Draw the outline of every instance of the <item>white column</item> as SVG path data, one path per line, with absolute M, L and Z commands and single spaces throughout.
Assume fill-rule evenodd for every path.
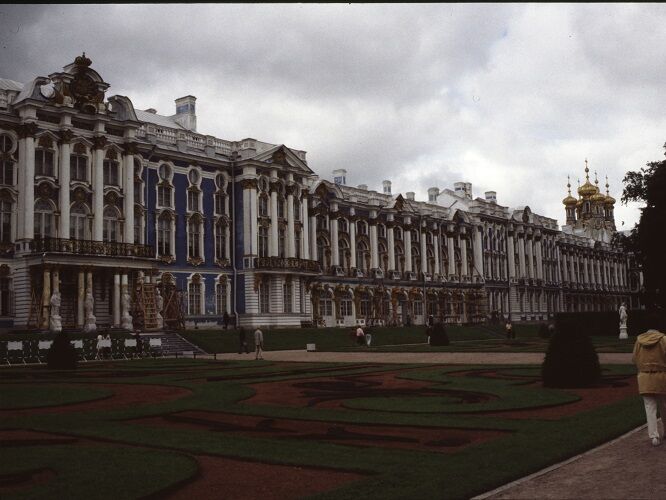
M 271 210 L 271 222 L 269 242 L 269 256 L 278 256 L 278 225 L 277 202 L 277 191 L 274 189 L 272 189 L 270 196 Z M 270 186 L 274 188 L 276 186 Z
M 387 225 L 388 259 L 388 270 L 395 270 L 396 266 L 395 265 L 395 248 L 394 229 L 392 225 Z
M 427 265 L 427 245 L 426 238 L 427 232 L 420 232 L 421 246 L 421 270 L 424 274 L 428 272 Z M 425 308 L 425 301 L 424 306 Z
M 104 202 L 103 197 L 104 193 L 103 176 L 103 163 L 105 152 L 103 148 L 104 141 L 99 140 L 96 145 L 94 151 L 93 186 L 93 210 L 94 214 L 93 227 L 93 240 L 98 241 L 103 241 L 103 214 Z
M 85 273 L 82 271 L 78 271 L 78 276 L 77 303 L 77 327 L 83 327 L 85 322 L 84 317 L 85 286 Z
M 376 269 L 379 267 L 378 248 L 378 244 L 377 227 L 376 220 L 373 220 L 369 226 L 371 253 L 371 269 Z
M 526 276 L 525 257 L 525 244 L 524 237 L 518 236 L 518 241 L 519 263 L 519 277 L 524 278 L 528 276 Z
M 27 239 L 34 239 L 34 187 L 35 165 L 35 154 L 34 137 L 27 135 L 24 140 L 25 167 L 24 188 L 25 193 L 24 218 L 24 230 L 23 237 Z
M 302 253 L 302 259 L 310 259 L 310 248 L 309 243 L 310 241 L 309 236 L 310 234 L 309 221 L 308 198 L 304 196 L 301 201 L 301 209 L 302 211 L 301 220 L 303 223 L 303 232 L 301 237 L 303 250 Z
M 463 237 L 459 236 L 459 243 L 461 251 L 461 259 L 462 269 L 461 276 L 467 276 L 468 274 L 467 270 L 468 266 L 467 255 L 467 237 Z
M 527 252 L 528 264 L 527 268 L 529 273 L 528 275 L 530 279 L 535 279 L 534 259 L 533 236 L 527 239 Z
M 339 258 L 338 225 L 338 221 L 336 215 L 329 218 L 331 242 L 331 265 L 340 265 Z
M 128 287 L 128 275 L 123 273 L 120 277 L 120 298 L 121 298 L 120 302 L 121 306 L 119 309 L 119 313 L 120 317 L 118 322 L 122 326 L 122 318 L 129 314 L 129 310 L 125 310 L 125 304 L 121 297 L 125 294 L 129 292 Z M 114 317 L 115 320 L 115 314 Z
M 287 241 L 286 256 L 293 259 L 296 255 L 295 244 L 295 231 L 294 218 L 293 195 L 290 191 L 287 197 Z
M 569 253 L 570 269 L 570 282 L 573 284 L 577 283 L 575 269 L 575 259 L 573 253 Z
M 405 228 L 403 231 L 403 236 L 405 255 L 405 272 L 412 272 L 412 263 L 411 240 L 411 231 Z
M 112 297 L 113 303 L 113 326 L 117 328 L 120 324 L 120 276 L 118 273 L 114 273 L 113 282 L 113 293 Z
M 17 176 L 18 188 L 17 211 L 17 218 L 16 239 L 19 240 L 24 237 L 25 215 L 26 211 L 25 208 L 26 202 L 25 198 L 27 194 L 25 187 L 26 183 L 25 179 L 26 175 L 25 148 L 25 138 L 22 133 L 18 142 L 18 163 Z
M 64 139 L 60 144 L 59 175 L 59 183 L 60 187 L 59 192 L 60 218 L 60 228 L 59 232 L 60 238 L 66 239 L 70 238 L 70 180 L 71 176 L 70 169 L 70 144 Z
M 453 235 L 447 235 L 448 259 L 448 273 L 450 277 L 455 276 L 455 257 L 454 242 Z
M 482 237 L 481 233 L 482 229 L 481 227 L 474 227 L 474 240 L 473 238 L 474 250 L 473 254 L 474 256 L 474 265 L 477 275 L 483 278 L 484 274 L 483 249 L 482 244 Z
M 356 221 L 352 214 L 349 221 L 350 248 L 351 255 L 350 256 L 350 268 L 357 268 L 356 253 Z
M 542 245 L 542 239 L 538 239 L 535 244 L 536 260 L 537 266 L 536 270 L 537 276 L 536 274 L 537 279 L 544 280 L 543 264 Z
M 507 235 L 507 257 L 509 278 L 516 278 L 515 261 L 515 254 L 514 239 L 513 235 Z
M 317 248 L 317 243 L 316 241 L 317 237 L 316 220 L 316 216 L 314 215 L 310 217 L 309 228 L 310 244 L 309 242 L 310 257 L 313 261 L 318 259 Z
M 561 281 L 561 264 L 560 260 L 561 258 L 559 246 L 555 246 L 556 264 L 556 273 L 557 273 L 554 280 L 552 280 L 556 283 L 560 283 Z
M 51 276 L 49 268 L 45 268 L 43 272 L 42 302 L 42 319 L 41 328 L 45 329 L 49 329 L 49 318 L 51 291 Z
M 440 236 L 440 231 L 438 227 L 433 234 L 433 246 L 435 257 L 434 274 L 438 275 L 441 274 L 440 267 L 440 242 L 439 240 Z
M 132 144 L 127 144 L 124 159 L 124 208 L 125 226 L 124 243 L 134 243 L 134 156 L 135 146 Z

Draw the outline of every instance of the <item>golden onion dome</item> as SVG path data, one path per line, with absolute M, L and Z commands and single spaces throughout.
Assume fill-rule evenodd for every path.
M 585 165 L 586 181 L 583 185 L 578 188 L 578 194 L 582 197 L 590 197 L 595 194 L 599 192 L 598 187 L 597 187 L 590 183 L 589 176 L 589 171 L 587 159 L 585 161 Z
M 570 180 L 568 176 L 568 181 L 567 185 L 568 191 L 568 197 L 564 198 L 562 202 L 565 206 L 569 206 L 576 205 L 577 201 L 576 198 L 572 197 L 571 194 L 571 189 Z
M 608 178 L 606 175 L 606 189 L 605 204 L 608 205 L 613 205 L 617 202 L 616 201 L 611 195 L 610 197 L 609 190 Z
M 598 180 L 596 170 L 595 172 L 595 186 L 596 192 L 595 194 L 591 196 L 591 201 L 596 202 L 600 202 L 602 203 L 606 201 L 606 196 L 601 193 L 598 186 L 599 181 Z

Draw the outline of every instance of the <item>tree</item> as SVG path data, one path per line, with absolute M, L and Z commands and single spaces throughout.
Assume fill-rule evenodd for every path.
M 627 249 L 634 252 L 638 263 L 642 268 L 644 279 L 646 306 L 651 307 L 666 308 L 666 259 L 664 259 L 663 231 L 666 226 L 666 159 L 658 162 L 650 162 L 639 171 L 629 171 L 623 179 L 625 185 L 621 201 L 626 205 L 628 201 L 644 202 L 646 206 L 641 209 L 641 215 L 635 230 L 629 238 L 625 238 L 622 242 Z M 666 142 L 664 146 L 666 157 Z

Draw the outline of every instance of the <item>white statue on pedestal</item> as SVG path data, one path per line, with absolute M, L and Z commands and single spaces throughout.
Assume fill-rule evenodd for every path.
M 627 328 L 627 322 L 628 316 L 626 307 L 624 303 L 622 303 L 619 309 L 620 325 L 620 330 L 619 339 L 628 339 Z
M 122 313 L 121 322 L 121 326 L 122 328 L 130 331 L 133 330 L 133 326 L 132 317 L 129 312 L 130 310 L 130 295 L 126 289 L 122 295 L 121 301 L 122 303 L 121 309 Z
M 84 303 L 84 315 L 85 319 L 84 332 L 91 333 L 96 331 L 96 318 L 93 313 L 94 304 L 94 300 L 92 292 L 89 288 L 86 293 L 86 297 Z
M 163 317 L 161 313 L 164 305 L 164 300 L 159 289 L 160 288 L 156 288 L 156 297 L 155 297 L 157 317 L 156 316 L 158 329 L 162 329 L 164 325 Z
M 50 312 L 50 332 L 58 333 L 62 331 L 62 323 L 60 314 L 61 298 L 59 290 L 55 290 L 50 300 L 51 309 Z

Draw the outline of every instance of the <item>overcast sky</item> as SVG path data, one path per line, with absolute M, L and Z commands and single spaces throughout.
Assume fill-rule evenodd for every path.
M 24 82 L 56 72 L 84 51 L 111 87 L 106 95 L 127 95 L 138 109 L 155 108 L 165 116 L 175 113 L 174 98 L 189 94 L 197 96 L 198 131 L 232 141 L 247 137 L 306 150 L 310 167 L 323 178 L 330 179 L 333 168 L 347 168 L 349 185 L 363 184 L 380 191 L 383 178 L 393 180 L 393 193 L 415 191 L 417 199 L 425 200 L 428 187 L 451 188 L 456 181 L 471 181 L 475 198 L 488 190 L 497 190 L 498 203 L 512 207 L 528 205 L 534 212 L 564 221 L 567 174 L 574 188 L 583 181 L 585 157 L 603 185 L 608 174 L 611 194 L 620 200 L 623 174 L 663 158 L 666 129 L 666 6 L 657 4 L 507 5 L 203 5 L 54 5 L 20 6 L 0 5 L 0 76 Z M 637 207 L 617 204 L 616 223 L 622 229 L 632 228 L 640 215 Z

